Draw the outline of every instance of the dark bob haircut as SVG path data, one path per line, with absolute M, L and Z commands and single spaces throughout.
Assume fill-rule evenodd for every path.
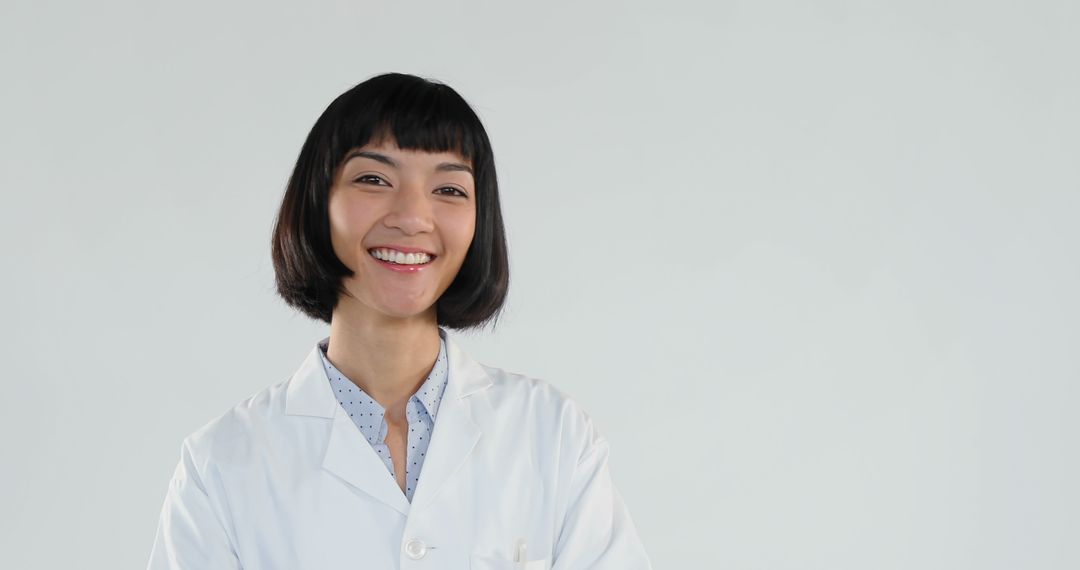
M 287 184 L 272 234 L 271 246 L 277 293 L 288 305 L 315 319 L 329 323 L 340 294 L 346 294 L 342 279 L 353 275 L 332 250 L 328 209 L 329 190 L 348 150 L 392 137 L 399 148 L 429 152 L 455 152 L 471 162 L 475 177 L 476 219 L 475 234 L 457 276 L 436 303 L 437 325 L 454 329 L 479 328 L 496 321 L 504 303 L 509 286 L 509 260 L 501 211 L 493 152 L 486 131 L 472 108 L 455 90 L 442 83 L 407 74 L 389 73 L 375 76 L 349 89 L 330 103 L 309 132 Z

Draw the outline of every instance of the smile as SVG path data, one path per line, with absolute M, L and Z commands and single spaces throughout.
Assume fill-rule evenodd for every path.
M 378 260 L 395 266 L 416 267 L 426 266 L 434 260 L 435 256 L 422 253 L 412 254 L 405 254 L 392 249 L 383 248 L 367 249 L 368 254 Z

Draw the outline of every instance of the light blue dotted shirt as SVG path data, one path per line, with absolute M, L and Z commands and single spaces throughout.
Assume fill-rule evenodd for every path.
M 406 416 L 409 426 L 406 451 L 406 498 L 411 502 L 446 385 L 448 371 L 445 342 L 440 335 L 440 352 L 429 376 L 406 404 Z M 337 369 L 326 356 L 329 341 L 329 336 L 318 343 L 323 364 L 335 395 L 339 402 L 386 465 L 392 478 L 396 478 L 390 451 L 385 441 L 388 430 L 384 408 Z

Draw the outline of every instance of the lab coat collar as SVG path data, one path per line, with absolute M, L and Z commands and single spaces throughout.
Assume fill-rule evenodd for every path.
M 286 392 L 285 414 L 291 416 L 312 416 L 330 419 L 332 423 L 323 463 L 324 468 L 348 483 L 404 514 L 410 512 L 410 503 L 370 444 L 356 427 L 336 398 L 320 359 L 319 348 L 314 346 L 291 379 Z M 449 369 L 445 392 L 411 506 L 414 510 L 430 503 L 445 481 L 462 465 L 481 435 L 481 430 L 470 417 L 466 397 L 491 385 L 491 380 L 484 367 L 455 342 L 443 328 L 439 326 L 439 334 L 445 340 Z

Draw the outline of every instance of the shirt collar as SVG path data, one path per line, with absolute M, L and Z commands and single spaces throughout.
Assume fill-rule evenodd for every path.
M 431 371 L 425 381 L 409 400 L 418 400 L 433 421 L 436 419 L 447 382 L 448 372 L 448 363 L 445 337 L 443 332 L 440 328 L 440 349 L 439 354 Z M 331 372 L 347 379 L 347 377 L 330 362 L 326 354 L 330 338 L 326 337 L 318 342 L 319 353 L 325 367 Z M 358 386 L 358 390 L 363 393 Z

